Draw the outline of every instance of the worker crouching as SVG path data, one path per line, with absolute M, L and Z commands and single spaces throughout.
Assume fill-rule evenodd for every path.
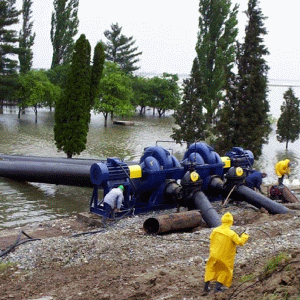
M 223 286 L 230 287 L 232 282 L 234 263 L 236 252 L 236 246 L 243 246 L 247 241 L 249 237 L 248 234 L 244 233 L 240 236 L 234 231 L 230 228 L 233 224 L 233 217 L 231 213 L 228 212 L 223 215 L 221 220 L 222 224 L 218 227 L 214 228 L 210 236 L 210 253 L 208 261 L 206 265 L 205 278 L 204 293 L 208 293 L 210 288 L 209 287 L 211 281 L 216 281 L 215 292 L 223 291 Z
M 111 189 L 109 193 L 107 193 L 103 200 L 104 204 L 104 209 L 105 211 L 103 223 L 106 224 L 108 218 L 110 218 L 114 212 L 119 212 L 121 211 L 121 207 L 123 204 L 124 197 L 123 194 L 124 190 L 124 186 L 122 185 L 119 186 L 119 187 Z

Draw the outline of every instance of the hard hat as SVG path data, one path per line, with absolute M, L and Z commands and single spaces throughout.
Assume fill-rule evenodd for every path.
M 124 191 L 124 187 L 125 186 L 121 185 L 117 187 L 122 190 L 123 191 Z

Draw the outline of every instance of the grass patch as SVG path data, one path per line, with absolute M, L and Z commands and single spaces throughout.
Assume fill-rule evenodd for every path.
M 17 270 L 17 268 L 16 263 L 9 262 L 3 263 L 4 262 L 0 263 L 0 278 L 4 280 L 8 278 L 13 272 Z
M 268 273 L 272 273 L 276 268 L 284 262 L 290 259 L 290 257 L 285 253 L 281 253 L 279 254 L 271 259 L 272 260 L 269 260 L 264 268 L 263 273 L 268 274 Z
M 240 278 L 240 281 L 244 283 L 245 282 L 252 281 L 257 277 L 253 274 L 248 274 L 250 275 L 245 275 Z
M 0 273 L 6 272 L 8 270 L 13 268 L 13 270 L 16 266 L 16 264 L 11 262 L 2 263 L 4 262 L 0 263 Z

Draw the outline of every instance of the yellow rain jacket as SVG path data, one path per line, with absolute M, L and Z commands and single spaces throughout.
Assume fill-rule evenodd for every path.
M 216 228 L 214 228 L 210 236 L 210 255 L 208 261 L 206 265 L 205 278 L 205 282 L 214 280 L 219 282 L 228 287 L 230 287 L 232 282 L 234 263 L 236 252 L 236 245 L 242 246 L 246 243 L 249 237 L 247 234 L 243 233 L 240 238 L 237 233 L 230 229 L 233 223 L 233 217 L 231 213 L 227 212 L 222 217 L 222 225 Z
M 286 160 L 279 161 L 275 166 L 275 171 L 278 177 L 281 178 L 283 175 L 291 173 L 290 172 L 290 170 L 289 166 L 290 160 L 288 159 L 284 159 Z

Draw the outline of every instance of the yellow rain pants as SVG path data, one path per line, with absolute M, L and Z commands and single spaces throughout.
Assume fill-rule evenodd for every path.
M 214 228 L 210 236 L 210 255 L 208 261 L 206 265 L 205 278 L 205 282 L 214 280 L 221 283 L 226 286 L 230 288 L 232 282 L 234 263 L 236 252 L 236 245 L 242 246 L 246 243 L 249 237 L 247 234 L 243 233 L 240 238 L 237 233 L 230 229 L 233 223 L 233 216 L 228 212 L 222 216 L 222 225 L 216 228 Z
M 290 160 L 288 159 L 284 159 L 286 160 L 279 161 L 275 166 L 275 171 L 278 177 L 281 178 L 283 175 L 291 173 L 290 172 L 290 170 L 289 166 Z

